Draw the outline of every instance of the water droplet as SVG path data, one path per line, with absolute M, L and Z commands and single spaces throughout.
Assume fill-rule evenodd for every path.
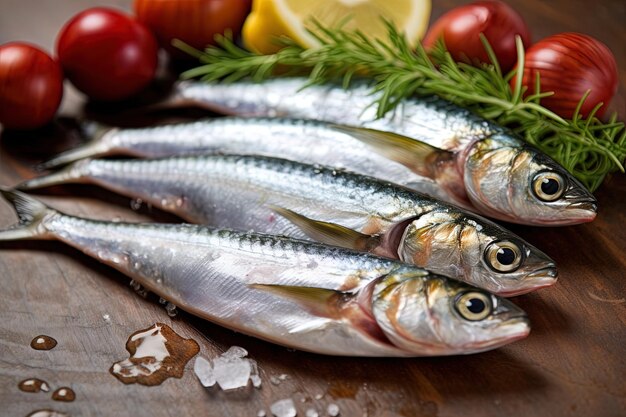
M 340 412 L 339 406 L 336 404 L 333 403 L 329 404 L 327 408 L 327 412 L 329 416 L 334 417 L 338 416 Z
M 75 400 L 75 393 L 71 388 L 67 387 L 60 387 L 53 393 L 52 398 L 53 400 L 58 401 L 70 402 Z
M 177 200 L 176 198 L 176 204 L 175 202 L 176 207 L 180 208 L 184 205 L 184 201 L 186 201 L 182 198 L 178 198 Z
M 266 412 L 263 410 L 259 410 L 257 413 L 257 417 L 264 417 L 266 416 Z
M 111 318 L 109 314 L 103 314 L 102 317 L 105 322 L 109 323 L 111 322 Z
M 270 382 L 274 385 L 280 385 L 281 381 L 275 376 L 271 376 L 270 378 Z
M 53 338 L 49 336 L 43 335 L 39 335 L 32 339 L 30 347 L 36 350 L 51 350 L 57 345 L 57 341 Z
M 130 201 L 130 206 L 132 210 L 136 211 L 140 210 L 143 203 L 142 199 L 138 198 Z
M 169 317 L 175 317 L 178 315 L 178 311 L 176 306 L 173 304 L 169 302 L 164 306 Z
M 285 399 L 277 401 L 271 405 L 270 409 L 272 413 L 275 417 L 295 417 L 297 415 L 295 405 L 292 399 L 288 398 L 289 399 Z
M 187 362 L 199 352 L 199 345 L 192 339 L 186 339 L 177 334 L 173 329 L 162 323 L 157 323 L 149 328 L 137 331 L 130 336 L 126 344 L 127 351 L 131 354 L 129 358 L 113 364 L 109 370 L 116 378 L 125 384 L 137 383 L 149 386 L 158 385 L 168 378 L 173 377 L 182 378 Z
M 64 413 L 49 409 L 44 409 L 40 410 L 37 410 L 30 413 L 27 417 L 69 417 L 69 415 Z
M 133 266 L 135 270 L 139 270 L 141 267 L 142 266 L 141 263 L 137 262 L 136 261 L 133 265 Z
M 316 394 L 315 397 L 316 400 L 319 400 L 323 398 L 323 394 Z
M 111 222 L 116 223 L 117 223 L 121 222 L 122 218 L 118 216 L 114 216 L 111 220 Z
M 21 391 L 35 393 L 42 391 L 47 392 L 49 391 L 49 387 L 46 382 L 40 379 L 36 378 L 32 378 L 21 381 L 18 385 L 18 387 Z
M 147 290 L 142 287 L 140 283 L 136 281 L 131 279 L 130 284 L 130 285 L 137 294 L 143 298 L 147 298 Z
M 285 381 L 288 377 L 288 375 L 286 374 L 280 374 L 278 377 L 281 381 Z

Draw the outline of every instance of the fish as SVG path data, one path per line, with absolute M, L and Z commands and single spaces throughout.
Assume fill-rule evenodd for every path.
M 0 241 L 31 239 L 58 240 L 120 271 L 157 295 L 190 313 L 233 330 L 288 347 L 327 355 L 408 357 L 475 353 L 499 347 L 527 336 L 530 330 L 529 320 L 522 310 L 509 301 L 457 281 L 402 263 L 351 250 L 283 237 L 186 224 L 120 223 L 93 220 L 71 216 L 55 210 L 28 195 L 0 187 L 3 198 L 14 205 L 20 223 L 0 232 Z
M 90 140 L 85 144 L 62 153 L 38 166 L 39 170 L 49 170 L 81 159 L 117 155 L 122 155 L 147 158 L 200 154 L 251 154 L 278 157 L 311 164 L 323 164 L 349 170 L 406 186 L 434 197 L 468 209 L 473 207 L 466 197 L 464 189 L 457 186 L 463 180 L 458 178 L 456 167 L 450 153 L 442 151 L 429 145 L 388 133 L 364 128 L 350 128 L 316 120 L 281 118 L 229 117 L 218 117 L 190 122 L 138 128 L 123 128 L 111 127 L 92 121 L 81 121 L 80 126 L 81 135 Z M 391 153 L 402 144 L 408 144 L 410 151 Z
M 16 186 L 21 190 L 32 190 L 57 184 L 78 183 L 94 184 L 127 196 L 144 201 L 193 223 L 290 236 L 369 252 L 420 266 L 437 273 L 461 280 L 503 296 L 514 296 L 555 284 L 557 277 L 557 266 L 547 255 L 504 228 L 486 219 L 396 184 L 332 167 L 306 164 L 279 158 L 250 155 L 197 155 L 155 159 L 125 160 L 81 160 L 50 174 L 28 180 Z
M 457 192 L 461 190 L 475 211 L 485 216 L 513 223 L 541 226 L 560 226 L 591 222 L 597 214 L 597 201 L 591 193 L 563 167 L 543 153 L 527 144 L 511 131 L 438 97 L 416 97 L 402 101 L 395 109 L 379 119 L 373 102 L 381 97 L 382 92 L 373 92 L 372 86 L 361 81 L 346 89 L 334 84 L 310 86 L 306 78 L 276 78 L 263 82 L 211 83 L 184 81 L 178 84 L 172 100 L 196 104 L 224 114 L 254 117 L 266 116 L 314 119 L 352 127 L 363 127 L 397 134 L 441 150 L 445 176 L 458 185 L 449 189 Z M 393 140 L 380 142 L 380 135 L 368 142 L 377 146 L 393 158 L 402 159 L 411 158 L 409 142 Z M 455 166 L 458 172 L 454 175 L 450 166 Z M 433 176 L 438 174 L 437 169 L 432 168 Z

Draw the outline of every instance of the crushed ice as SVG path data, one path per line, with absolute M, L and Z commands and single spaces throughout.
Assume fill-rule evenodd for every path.
M 203 357 L 198 357 L 194 364 L 194 371 L 203 386 L 208 387 L 218 384 L 222 390 L 231 390 L 247 386 L 250 379 L 253 386 L 257 388 L 261 387 L 261 380 L 258 373 L 258 368 L 255 361 L 247 358 L 248 352 L 242 348 L 237 346 L 233 346 L 228 350 L 211 362 Z

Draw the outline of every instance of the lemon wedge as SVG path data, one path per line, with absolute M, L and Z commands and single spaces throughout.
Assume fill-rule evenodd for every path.
M 358 28 L 369 38 L 386 38 L 387 31 L 383 22 L 383 18 L 393 23 L 400 31 L 404 32 L 410 43 L 416 44 L 427 30 L 431 7 L 431 0 L 254 0 L 252 11 L 245 22 L 242 32 L 243 40 L 246 47 L 255 53 L 268 54 L 275 52 L 281 48 L 276 42 L 277 37 L 286 36 L 306 48 L 318 47 L 318 41 L 307 32 L 307 28 L 312 28 L 314 18 L 326 27 L 332 27 L 345 22 L 342 28 L 349 30 Z

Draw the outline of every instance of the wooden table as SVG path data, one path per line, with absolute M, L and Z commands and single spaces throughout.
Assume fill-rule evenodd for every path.
M 588 225 L 548 229 L 513 226 L 513 230 L 548 253 L 559 263 L 560 280 L 556 286 L 514 300 L 529 313 L 533 328 L 530 338 L 491 352 L 470 356 L 412 359 L 380 359 L 334 358 L 293 351 L 229 331 L 183 313 L 171 320 L 154 298 L 142 299 L 133 292 L 124 276 L 57 242 L 4 243 L 0 245 L 0 405 L 1 415 L 24 416 L 36 409 L 51 408 L 77 416 L 153 415 L 254 416 L 279 399 L 294 398 L 300 417 L 312 406 L 325 416 L 327 404 L 337 403 L 343 416 L 617 416 L 626 413 L 626 287 L 624 278 L 626 241 L 626 177 L 616 174 L 597 192 L 600 208 L 598 219 Z M 232 345 L 243 346 L 260 365 L 263 387 L 230 393 L 202 388 L 191 371 L 191 362 L 183 379 L 170 379 L 158 387 L 122 384 L 107 372 L 113 362 L 128 357 L 124 345 L 129 335 L 158 321 L 167 323 L 183 336 L 198 340 L 203 356 L 214 357 Z M 560 31 L 582 31 L 601 39 L 615 52 L 620 69 L 620 91 L 612 106 L 626 119 L 626 6 L 622 0 L 587 2 L 577 0 L 509 0 L 529 23 L 535 40 Z M 30 40 L 50 48 L 56 31 L 71 14 L 89 5 L 90 1 L 66 1 L 4 0 L 0 20 L 0 43 L 15 39 Z M 101 219 L 148 220 L 173 220 L 164 214 L 129 210 L 128 200 L 92 187 L 70 186 L 51 190 L 44 200 L 67 212 Z M 56 150 L 45 138 L 3 136 L 0 151 L 0 184 L 11 185 L 34 174 L 31 165 Z M 18 390 L 17 383 L 28 377 L 40 377 L 53 387 L 72 386 L 77 400 L 69 404 L 52 401 L 49 393 L 25 393 Z M 30 349 L 30 340 L 39 333 L 54 336 L 60 344 L 49 352 Z M 81 112 L 82 98 L 67 85 L 63 111 L 70 115 Z M 5 203 L 0 204 L 0 227 L 14 223 L 13 211 Z M 462 1 L 434 1 L 433 18 Z M 271 376 L 288 375 L 277 385 L 270 382 Z M 115 3 L 128 7 L 129 0 Z

